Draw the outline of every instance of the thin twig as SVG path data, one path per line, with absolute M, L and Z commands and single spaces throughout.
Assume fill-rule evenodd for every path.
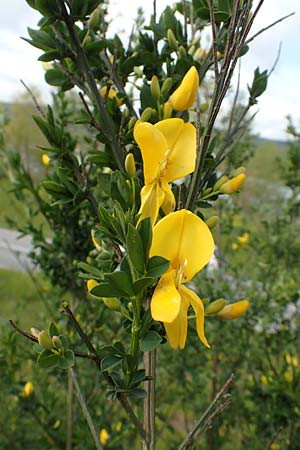
M 279 434 L 280 434 L 283 429 L 283 427 L 280 427 L 272 436 L 270 440 L 265 447 L 264 450 L 270 450 L 272 446 L 272 445 L 277 438 Z
M 264 32 L 277 24 L 290 17 L 296 14 L 293 12 L 289 14 L 285 16 L 284 16 L 267 26 L 268 27 L 263 28 L 256 33 L 248 39 L 245 43 L 245 44 L 249 44 L 252 41 L 258 36 Z
M 276 58 L 274 63 L 271 69 L 268 74 L 268 79 L 271 74 L 272 74 L 276 67 L 279 61 L 281 53 L 282 43 L 283 42 L 280 42 Z
M 101 371 L 101 359 L 95 348 L 90 340 L 86 334 L 82 329 L 68 305 L 64 304 L 63 308 L 69 319 L 73 327 L 87 347 L 90 352 L 95 356 L 94 360 L 99 370 L 107 382 L 111 386 L 116 386 L 113 380 L 110 376 L 107 371 Z M 122 393 L 117 393 L 117 398 L 119 402 L 131 420 L 137 431 L 143 443 L 146 439 L 146 435 L 142 425 L 139 421 L 132 408 L 126 396 Z
M 79 96 L 89 117 L 90 121 L 90 125 L 97 129 L 97 130 L 101 132 L 102 131 L 100 126 L 97 122 L 95 118 L 90 110 L 90 109 L 86 101 L 82 92 L 79 92 Z
M 215 18 L 214 11 L 213 0 L 209 0 L 210 20 L 211 21 L 212 37 L 213 58 L 215 75 L 215 83 L 219 82 L 218 81 L 219 75 L 218 65 L 217 46 L 217 34 Z
M 187 450 L 192 448 L 194 439 L 198 432 L 208 425 L 211 421 L 211 416 L 214 417 L 218 411 L 222 409 L 226 403 L 224 401 L 222 408 L 218 404 L 224 397 L 224 396 L 232 384 L 235 378 L 234 374 L 231 374 L 211 403 L 204 413 L 196 423 L 184 441 L 183 441 L 178 450 Z
M 111 145 L 114 156 L 119 169 L 123 170 L 123 165 L 124 155 L 116 139 L 114 122 L 110 116 L 101 97 L 93 75 L 85 52 L 80 42 L 66 8 L 64 0 L 56 0 L 56 2 L 61 11 L 62 19 L 65 23 L 76 51 L 77 59 L 85 78 L 91 92 L 91 95 L 96 104 L 98 111 L 101 116 L 103 123 L 103 131 Z
M 75 388 L 76 395 L 81 407 L 83 414 L 85 417 L 92 436 L 94 440 L 97 450 L 104 450 L 104 449 L 100 442 L 91 417 L 84 398 L 79 385 L 75 371 L 71 368 L 70 367 L 69 371 L 73 383 Z
M 33 342 L 38 343 L 38 338 L 26 331 L 17 326 L 15 322 L 13 320 L 9 320 L 10 325 L 21 335 L 25 337 Z M 74 355 L 77 357 L 90 359 L 95 360 L 95 355 L 91 353 L 84 353 L 76 351 L 74 351 Z
M 21 78 L 20 81 L 21 83 L 27 91 L 31 97 L 34 103 L 37 110 L 44 119 L 46 117 L 44 112 L 40 106 L 35 96 L 32 91 Z
M 72 450 L 73 425 L 73 382 L 71 370 L 73 369 L 68 369 L 67 386 L 66 407 L 67 424 L 66 437 L 66 450 Z
M 187 45 L 187 39 L 188 35 L 187 30 L 187 9 L 186 0 L 182 0 L 183 5 L 183 9 L 184 25 L 184 40 Z
M 146 392 L 146 396 L 144 400 L 144 427 L 147 437 L 147 441 L 144 445 L 143 450 L 155 450 L 155 385 L 156 363 L 156 350 L 144 353 L 144 364 L 146 376 L 152 378 L 144 382 L 144 388 Z

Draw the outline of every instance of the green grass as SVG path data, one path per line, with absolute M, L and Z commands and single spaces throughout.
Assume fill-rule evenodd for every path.
M 13 193 L 8 192 L 13 188 L 9 180 L 5 178 L 0 178 L 0 227 L 9 228 L 9 224 L 7 222 L 5 217 L 13 218 L 11 219 L 18 221 L 18 223 L 22 223 L 24 216 L 25 212 L 25 208 L 23 207 L 21 202 L 17 202 L 14 197 Z
M 271 141 L 264 140 L 258 141 L 258 145 L 255 150 L 253 158 L 251 158 L 247 164 L 247 176 L 268 182 L 280 182 L 280 172 L 281 174 L 280 164 L 285 165 L 287 160 L 287 145 Z
M 36 322 L 44 311 L 44 307 L 34 283 L 31 279 L 28 274 L 20 272 L 16 272 L 0 269 L 0 326 L 8 326 L 8 320 L 12 319 L 20 323 L 20 326 L 24 328 L 36 325 Z

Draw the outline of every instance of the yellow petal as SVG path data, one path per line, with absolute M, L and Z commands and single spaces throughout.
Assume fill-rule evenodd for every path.
M 151 314 L 154 320 L 158 321 L 167 322 L 173 322 L 179 314 L 180 306 L 180 297 L 179 293 L 176 288 L 174 280 L 174 271 L 171 270 L 163 275 L 159 281 L 154 291 L 151 301 Z
M 164 176 L 168 182 L 174 181 L 183 177 L 193 172 L 195 168 L 196 154 L 196 128 L 190 123 L 184 123 L 183 119 L 175 118 L 171 118 L 158 122 L 155 126 L 164 136 L 167 142 L 170 152 L 168 156 L 168 161 Z
M 164 191 L 160 187 L 158 182 L 154 181 L 154 182 L 143 187 L 140 193 L 141 199 L 141 204 L 139 212 L 140 216 L 139 218 L 139 222 L 145 218 L 150 217 L 154 226 L 159 212 L 159 209 L 163 202 L 165 197 Z
M 153 239 L 150 251 L 150 256 L 161 256 L 169 260 L 173 269 L 185 266 L 183 282 L 188 281 L 207 264 L 214 251 L 214 243 L 212 235 L 206 224 L 197 216 L 191 212 L 185 209 L 171 213 L 158 222 L 153 231 Z
M 190 289 L 185 286 L 181 285 L 179 288 L 179 290 L 182 300 L 188 301 L 192 306 L 196 315 L 196 327 L 199 338 L 204 345 L 208 348 L 211 348 L 205 336 L 204 327 L 204 307 L 202 302 L 200 298 Z
M 199 83 L 199 78 L 197 69 L 193 65 L 186 74 L 178 88 L 175 90 L 171 97 L 171 102 L 174 109 L 178 111 L 182 111 L 187 109 L 191 107 L 194 103 L 196 98 L 197 91 Z
M 218 314 L 217 312 L 217 316 L 221 317 L 221 318 L 229 320 L 238 318 L 244 314 L 247 310 L 249 306 L 249 304 L 248 300 L 244 300 L 228 305 L 226 305 Z
M 169 214 L 174 211 L 175 207 L 176 204 L 174 195 L 169 185 L 166 180 L 162 179 L 161 182 L 161 187 L 164 193 L 164 200 L 161 206 L 162 209 L 165 215 Z
M 187 317 L 187 313 L 189 306 L 189 302 L 182 296 L 180 307 L 179 314 L 173 322 L 169 323 L 164 322 L 164 325 L 167 335 L 170 346 L 174 349 L 179 348 L 184 349 L 187 335 L 187 324 L 188 322 Z
M 154 181 L 153 180 L 159 176 L 161 165 L 165 158 L 168 147 L 166 140 L 162 133 L 152 124 L 145 122 L 141 122 L 136 125 L 134 129 L 134 137 L 141 151 L 143 162 L 144 180 L 146 185 Z
M 89 292 L 95 287 L 99 284 L 96 280 L 92 279 L 89 279 L 87 282 L 87 287 Z

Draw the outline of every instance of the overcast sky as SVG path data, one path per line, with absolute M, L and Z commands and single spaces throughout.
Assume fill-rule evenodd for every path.
M 296 14 L 260 36 L 251 44 L 250 51 L 242 60 L 242 80 L 241 85 L 246 89 L 247 83 L 251 83 L 254 69 L 259 66 L 261 70 L 271 69 L 276 58 L 280 42 L 282 42 L 281 56 L 274 72 L 269 80 L 267 92 L 260 98 L 258 114 L 253 129 L 262 136 L 275 139 L 284 139 L 286 123 L 285 116 L 290 113 L 297 125 L 300 121 L 300 0 L 266 0 L 258 16 L 252 33 L 264 27 L 281 17 L 292 12 Z M 41 51 L 32 47 L 19 37 L 27 37 L 27 26 L 35 28 L 40 16 L 28 6 L 25 0 L 0 0 L 1 9 L 0 24 L 0 101 L 10 101 L 18 95 L 23 89 L 19 82 L 20 78 L 30 85 L 36 85 L 42 91 L 46 101 L 49 99 L 49 89 L 44 80 L 44 71 L 37 59 Z M 147 15 L 151 13 L 153 0 L 111 0 L 110 9 L 116 30 L 130 30 L 132 21 L 136 14 L 137 7 L 142 5 Z M 173 0 L 157 0 L 159 14 L 166 5 L 172 5 Z

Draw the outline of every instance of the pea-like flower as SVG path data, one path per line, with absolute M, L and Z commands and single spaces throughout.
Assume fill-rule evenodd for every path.
M 193 106 L 195 101 L 198 88 L 199 84 L 199 79 L 198 72 L 195 66 L 192 66 L 187 72 L 178 88 L 174 91 L 171 97 L 171 103 L 173 108 L 177 111 L 183 111 L 188 109 Z
M 245 299 L 238 302 L 226 305 L 223 309 L 216 314 L 218 316 L 224 319 L 229 320 L 235 319 L 240 317 L 245 314 L 249 307 L 249 301 Z
M 170 261 L 169 269 L 160 279 L 153 294 L 151 302 L 151 312 L 153 319 L 164 323 L 170 346 L 175 349 L 179 347 L 184 348 L 187 336 L 188 310 L 191 304 L 196 316 L 196 326 L 198 335 L 203 344 L 209 348 L 204 332 L 204 308 L 201 299 L 189 288 L 185 286 L 194 276 L 198 272 L 207 264 L 214 251 L 214 243 L 212 235 L 204 221 L 190 211 L 181 210 L 170 214 L 157 223 L 153 230 L 153 240 L 149 256 L 162 256 Z
M 141 150 L 143 162 L 144 178 L 144 186 L 141 191 L 141 206 L 139 211 L 141 220 L 147 217 L 151 217 L 153 225 L 156 221 L 160 207 L 166 215 L 175 209 L 175 197 L 169 185 L 169 183 L 179 179 L 193 172 L 195 167 L 196 153 L 196 129 L 191 123 L 185 123 L 181 118 L 170 118 L 159 122 L 154 125 L 145 122 L 141 122 L 136 125 L 134 131 L 134 137 Z

